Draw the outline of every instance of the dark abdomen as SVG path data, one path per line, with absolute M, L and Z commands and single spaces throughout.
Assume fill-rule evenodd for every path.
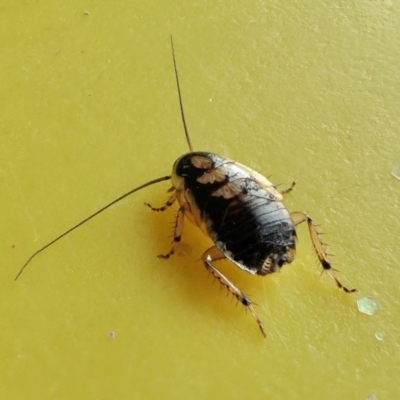
M 288 249 L 295 250 L 295 233 L 294 226 L 289 213 L 281 202 L 275 200 L 270 194 L 260 187 L 256 187 L 252 180 L 250 190 L 246 190 L 231 198 L 209 196 L 203 207 L 203 217 L 210 228 L 209 234 L 219 248 L 231 259 L 250 272 L 263 275 L 273 272 L 287 262 L 292 261 L 287 259 Z M 268 258 L 272 259 L 275 269 L 265 272 L 263 265 Z

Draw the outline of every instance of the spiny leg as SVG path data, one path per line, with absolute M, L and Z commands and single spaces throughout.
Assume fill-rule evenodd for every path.
M 279 193 L 283 195 L 283 194 L 287 194 L 287 193 L 291 192 L 296 185 L 296 181 L 293 181 L 290 187 L 286 189 L 278 189 L 278 188 L 276 189 L 280 192 Z
M 143 203 L 151 209 L 151 211 L 160 212 L 162 212 L 169 208 L 169 207 L 173 205 L 176 200 L 176 193 L 174 190 L 174 192 L 167 201 L 164 206 L 160 207 L 157 208 L 152 206 L 148 203 Z M 170 191 L 175 188 L 172 187 L 169 191 Z
M 166 254 L 162 254 L 158 255 L 158 258 L 165 259 L 167 259 L 174 254 L 176 245 L 181 241 L 181 237 L 183 232 L 184 220 L 184 207 L 180 207 L 176 216 L 174 230 L 173 239 L 173 243 L 170 251 Z
M 214 261 L 220 260 L 226 258 L 219 248 L 215 246 L 213 246 L 204 253 L 202 257 L 203 262 L 208 271 L 231 293 L 246 307 L 249 309 L 256 321 L 260 329 L 263 336 L 266 337 L 266 333 L 263 326 L 262 322 L 255 311 L 253 306 L 253 302 L 236 286 L 211 263 Z
M 349 289 L 342 285 L 338 278 L 334 274 L 331 262 L 329 260 L 326 251 L 324 250 L 323 243 L 320 238 L 320 234 L 317 229 L 316 225 L 312 219 L 307 213 L 303 212 L 292 212 L 291 215 L 293 221 L 296 226 L 303 222 L 307 222 L 311 239 L 314 249 L 323 268 L 335 282 L 338 287 L 343 290 L 347 293 L 357 292 L 357 289 Z

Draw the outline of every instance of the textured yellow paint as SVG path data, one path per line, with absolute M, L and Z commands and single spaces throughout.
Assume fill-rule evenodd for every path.
M 400 10 L 397 2 L 310 2 L 304 1 L 237 2 L 225 1 L 115 2 L 3 1 L 1 5 L 0 99 L 1 286 L 0 397 L 6 399 L 209 399 L 307 399 L 364 399 L 372 393 L 380 399 L 400 399 L 399 300 L 399 182 L 389 174 L 400 158 L 399 31 Z M 305 210 L 323 225 L 344 285 L 359 287 L 361 295 L 349 296 L 339 291 L 328 277 L 321 276 L 305 228 L 299 228 L 300 243 L 296 261 L 277 275 L 265 278 L 252 277 L 224 263 L 223 270 L 259 304 L 258 311 L 269 334 L 265 341 L 251 317 L 233 305 L 212 281 L 198 260 L 210 242 L 187 224 L 181 251 L 187 255 L 163 261 L 154 256 L 169 249 L 173 212 L 155 214 L 142 205 L 145 200 L 157 206 L 167 198 L 168 183 L 147 189 L 114 207 L 38 256 L 16 283 L 12 280 L 29 255 L 59 233 L 134 186 L 170 173 L 174 160 L 187 150 L 180 118 L 169 41 L 173 33 L 186 113 L 195 149 L 225 154 L 287 186 L 296 178 L 299 186 L 286 198 L 290 210 Z M 378 299 L 382 309 L 372 317 L 358 313 L 355 299 L 367 294 Z M 377 341 L 375 332 L 384 332 L 385 341 Z

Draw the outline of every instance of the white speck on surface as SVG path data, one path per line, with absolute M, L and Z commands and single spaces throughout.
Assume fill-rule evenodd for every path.
M 373 394 L 369 395 L 366 399 L 367 400 L 378 400 L 377 396 Z
M 376 332 L 375 335 L 376 339 L 380 341 L 386 340 L 385 339 L 385 334 L 382 332 Z
M 356 301 L 358 302 L 357 303 L 359 311 L 368 315 L 372 315 L 376 313 L 380 308 L 379 301 L 371 297 L 367 296 L 366 296 Z
M 400 165 L 395 165 L 392 170 L 391 173 L 394 177 L 400 180 Z

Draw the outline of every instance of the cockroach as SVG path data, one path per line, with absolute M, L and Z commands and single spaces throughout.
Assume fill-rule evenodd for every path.
M 191 142 L 185 116 L 173 41 L 171 35 L 171 48 L 181 115 L 186 138 L 190 152 L 177 159 L 172 167 L 172 174 L 149 181 L 127 192 L 69 229 L 33 253 L 20 270 L 15 279 L 16 281 L 34 257 L 77 228 L 128 196 L 149 186 L 171 179 L 172 187 L 168 190 L 171 194 L 167 202 L 161 207 L 157 208 L 145 203 L 152 211 L 163 212 L 178 201 L 179 207 L 175 222 L 172 249 L 167 253 L 158 257 L 166 259 L 173 255 L 177 244 L 181 241 L 185 217 L 213 241 L 214 245 L 203 253 L 202 261 L 208 272 L 212 275 L 241 303 L 250 311 L 257 323 L 264 338 L 266 333 L 261 320 L 255 311 L 252 300 L 215 266 L 215 261 L 227 259 L 241 269 L 251 274 L 264 276 L 279 271 L 284 265 L 292 262 L 295 258 L 297 234 L 296 227 L 306 221 L 314 249 L 323 270 L 329 274 L 339 288 L 348 293 L 356 292 L 356 289 L 349 289 L 342 285 L 335 274 L 314 221 L 307 213 L 301 211 L 289 212 L 282 202 L 284 195 L 293 189 L 295 182 L 286 190 L 280 189 L 259 173 L 231 159 L 210 152 L 194 151 Z

